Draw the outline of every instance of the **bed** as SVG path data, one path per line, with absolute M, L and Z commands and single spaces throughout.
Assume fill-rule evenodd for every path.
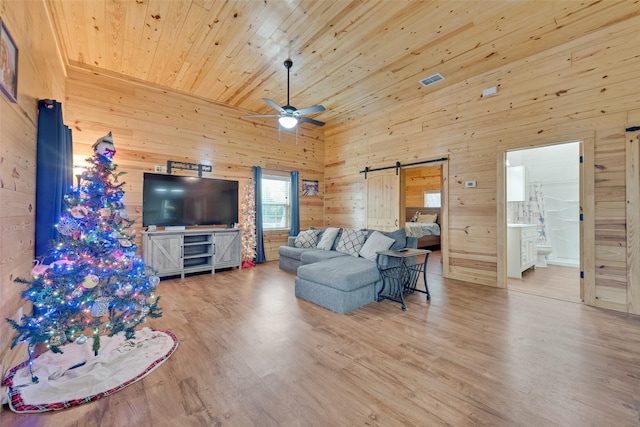
M 405 207 L 405 228 L 407 236 L 418 237 L 417 247 L 420 248 L 440 246 L 440 208 L 412 207 Z M 429 216 L 433 217 L 436 214 L 435 222 L 431 222 Z M 420 212 L 419 216 L 415 213 Z M 419 218 L 416 222 L 417 217 Z

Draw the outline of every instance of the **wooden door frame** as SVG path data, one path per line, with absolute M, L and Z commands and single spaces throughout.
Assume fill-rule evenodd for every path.
M 442 275 L 446 278 L 450 277 L 450 259 L 448 249 L 448 218 L 449 172 L 449 159 L 447 155 L 447 160 L 442 162 L 441 167 L 441 213 L 440 224 L 441 230 L 440 241 L 442 268 Z
M 506 240 L 507 236 L 506 175 L 506 160 L 508 152 L 573 142 L 579 142 L 581 159 L 579 180 L 580 212 L 582 218 L 580 225 L 580 269 L 581 273 L 580 288 L 580 296 L 587 305 L 595 305 L 595 222 L 594 167 L 585 167 L 585 165 L 594 165 L 594 147 L 595 135 L 590 132 L 583 134 L 563 138 L 559 137 L 531 142 L 499 151 L 497 157 L 497 288 L 507 288 L 507 259 Z

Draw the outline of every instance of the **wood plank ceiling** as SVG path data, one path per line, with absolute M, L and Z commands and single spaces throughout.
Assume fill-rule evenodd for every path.
M 275 0 L 46 0 L 66 65 L 163 86 L 260 114 L 271 114 L 275 111 L 260 99 L 266 97 L 281 105 L 286 103 L 286 71 L 282 61 L 291 56 L 291 104 L 300 108 L 322 103 L 328 110 L 311 117 L 334 125 L 398 104 L 410 104 L 425 93 L 488 71 L 502 65 L 534 54 L 639 13 L 640 7 L 628 1 L 419 1 Z M 446 79 L 426 89 L 419 80 L 440 72 Z

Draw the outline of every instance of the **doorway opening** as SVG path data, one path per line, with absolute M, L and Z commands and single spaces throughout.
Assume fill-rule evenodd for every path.
M 405 212 L 400 216 L 403 216 L 403 224 L 408 236 L 417 237 L 417 248 L 432 250 L 428 260 L 427 269 L 428 273 L 442 275 L 442 235 L 444 231 L 442 227 L 443 219 L 443 164 L 408 168 L 404 172 L 404 188 L 401 196 L 404 200 Z
M 509 290 L 576 302 L 582 302 L 580 270 L 581 262 L 581 160 L 582 143 L 577 141 L 511 151 L 506 153 L 506 211 L 507 243 L 506 247 L 507 265 L 507 286 Z

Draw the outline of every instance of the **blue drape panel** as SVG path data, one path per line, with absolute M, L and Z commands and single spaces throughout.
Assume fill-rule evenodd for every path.
M 255 205 L 256 211 L 255 215 L 256 239 L 256 257 L 254 261 L 257 263 L 262 263 L 266 261 L 264 246 L 263 231 L 263 222 L 262 199 L 262 169 L 258 166 L 253 166 L 255 186 Z
M 300 231 L 299 201 L 299 187 L 298 183 L 299 177 L 299 171 L 291 171 L 291 181 L 290 186 L 291 190 L 290 203 L 290 236 L 297 236 Z
M 72 135 L 71 130 L 63 124 L 62 105 L 54 100 L 39 100 L 39 106 L 37 140 L 36 177 L 36 201 L 35 256 L 39 257 L 45 255 L 50 247 L 51 242 L 57 240 L 58 236 L 55 226 L 65 208 L 64 197 L 72 188 L 73 182 L 73 168 Z

